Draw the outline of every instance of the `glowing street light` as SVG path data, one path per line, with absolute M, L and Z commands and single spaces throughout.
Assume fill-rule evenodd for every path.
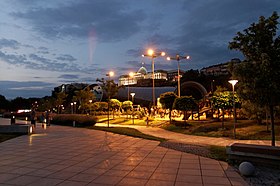
M 178 81 L 177 79 L 178 83 L 178 97 L 180 97 L 180 64 L 179 63 L 181 59 L 186 59 L 186 60 L 190 59 L 190 56 L 181 56 L 178 54 L 174 57 L 167 57 L 167 60 L 176 60 L 178 65 Z
M 109 82 L 108 89 L 108 126 L 109 128 L 109 124 L 110 110 L 110 97 L 111 89 L 110 91 L 111 87 L 110 77 L 114 76 L 114 72 L 112 71 L 111 71 L 105 75 L 108 76 L 108 84 Z
M 71 104 L 71 114 L 73 114 L 73 102 L 71 102 L 70 106 Z
M 130 95 L 129 84 L 130 80 L 129 82 L 130 78 L 133 78 L 134 74 L 133 72 L 130 72 L 128 78 L 128 85 L 127 83 L 128 91 L 128 100 L 130 100 Z
M 134 107 L 133 106 L 135 93 L 130 93 L 130 94 L 132 97 L 132 124 L 134 124 Z
M 147 52 L 147 54 L 142 54 L 142 57 L 151 57 L 152 59 L 152 84 L 153 88 L 152 89 L 153 105 L 153 106 L 157 105 L 155 103 L 155 83 L 154 78 L 155 80 L 154 69 L 154 58 L 155 58 L 159 56 L 165 56 L 165 52 L 156 53 L 151 49 L 150 48 Z
M 92 105 L 92 100 L 89 100 L 90 110 L 89 108 L 89 113 L 91 116 L 91 105 L 92 107 L 91 103 Z
M 234 117 L 234 140 L 236 137 L 236 122 L 237 124 L 236 114 L 235 99 L 234 94 L 235 92 L 234 87 L 238 81 L 239 80 L 230 80 L 228 81 L 231 85 L 232 84 L 233 99 L 233 103 Z

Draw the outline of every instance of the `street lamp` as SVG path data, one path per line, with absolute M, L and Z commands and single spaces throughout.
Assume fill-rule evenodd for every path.
M 73 113 L 76 114 L 76 106 L 77 102 L 73 102 Z M 73 127 L 75 127 L 75 120 L 73 120 Z M 71 105 L 72 105 L 72 104 L 71 103 Z
M 73 112 L 74 112 L 75 115 L 76 113 L 76 106 L 77 102 L 73 102 L 74 106 Z
M 110 91 L 111 87 L 110 77 L 114 76 L 114 72 L 112 71 L 111 71 L 105 75 L 108 76 L 108 93 L 107 91 L 108 95 L 108 126 L 109 128 L 109 124 L 110 110 L 110 97 L 111 89 Z
M 135 93 L 130 93 L 130 94 L 132 97 L 132 124 L 134 124 L 134 107 L 133 106 Z
M 236 114 L 235 99 L 234 94 L 235 90 L 234 89 L 235 84 L 239 81 L 237 80 L 231 80 L 227 81 L 231 84 L 232 84 L 233 99 L 233 103 L 234 117 L 234 140 L 236 137 L 236 121 L 237 123 Z
M 180 64 L 179 63 L 181 59 L 186 59 L 186 60 L 190 59 L 190 56 L 181 56 L 178 54 L 174 57 L 167 57 L 167 60 L 176 60 L 178 65 L 178 81 L 177 79 L 178 83 L 178 97 L 180 97 Z
M 130 100 L 130 96 L 129 83 L 130 77 L 131 79 L 134 75 L 134 73 L 132 72 L 130 72 L 128 78 L 128 100 Z
M 71 102 L 71 114 L 73 114 L 73 102 Z
M 155 80 L 154 69 L 154 58 L 158 57 L 159 56 L 165 56 L 165 52 L 156 53 L 151 49 L 150 48 L 147 52 L 147 54 L 142 54 L 142 57 L 151 57 L 152 59 L 152 86 L 153 86 L 152 90 L 153 102 L 153 106 L 157 105 L 155 103 L 155 83 L 154 78 Z
M 91 108 L 92 100 L 89 100 L 90 107 L 89 112 L 90 116 L 91 114 Z

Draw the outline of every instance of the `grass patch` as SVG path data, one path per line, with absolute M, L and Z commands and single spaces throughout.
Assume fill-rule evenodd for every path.
M 22 135 L 23 134 L 8 134 L 0 133 L 0 143 L 10 139 L 15 138 Z
M 210 157 L 217 160 L 223 161 L 227 161 L 226 147 L 225 149 L 225 147 L 217 146 L 212 146 L 214 145 L 208 147 L 208 148 L 210 152 Z
M 176 125 L 167 123 L 161 126 L 164 129 L 175 132 L 191 135 L 203 136 L 216 137 L 224 137 L 233 138 L 233 120 L 228 120 L 224 122 L 224 128 L 222 128 L 222 121 L 188 121 L 188 125 L 186 127 L 182 127 L 177 123 L 185 121 L 176 121 Z M 271 140 L 271 130 L 267 131 L 266 125 L 258 125 L 255 121 L 249 120 L 238 120 L 236 127 L 236 139 L 245 140 Z M 276 140 L 280 140 L 280 121 L 277 121 L 275 125 Z
M 160 141 L 160 142 L 165 141 L 165 139 L 145 134 L 133 128 L 123 127 L 103 127 L 91 126 L 93 127 L 88 127 L 89 129 L 100 130 L 114 133 L 124 135 L 140 138 L 151 140 Z

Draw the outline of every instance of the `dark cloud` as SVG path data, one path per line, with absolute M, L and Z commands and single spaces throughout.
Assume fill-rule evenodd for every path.
M 15 40 L 2 38 L 1 40 L 0 38 L 0 49 L 3 48 L 7 48 L 18 49 L 20 45 L 20 43 Z
M 89 32 L 93 30 L 97 33 L 97 39 L 104 41 L 118 41 L 124 39 L 126 39 L 132 35 L 138 33 L 141 29 L 139 25 L 145 18 L 143 11 L 139 10 L 135 10 L 131 11 L 126 8 L 126 1 L 107 1 L 99 0 L 91 1 L 81 0 L 74 3 L 68 2 L 67 5 L 62 5 L 55 8 L 50 8 L 38 7 L 22 12 L 16 12 L 11 14 L 15 17 L 28 20 L 32 24 L 34 29 L 48 38 L 80 37 L 88 37 Z
M 23 97 L 27 98 L 32 97 L 39 97 L 50 96 L 51 94 L 51 90 L 57 85 L 50 83 L 48 83 L 40 81 L 29 81 L 25 82 L 17 81 L 0 81 L 0 88 L 1 86 L 0 93 L 2 95 L 6 95 L 4 96 L 8 99 L 11 99 L 17 97 Z
M 66 54 L 67 55 L 62 55 L 56 58 L 58 60 L 63 61 L 67 61 L 72 62 L 77 60 L 77 59 L 70 55 Z
M 263 15 L 267 17 L 271 15 L 273 11 L 280 11 L 280 3 L 272 0 L 249 0 L 245 1 L 241 0 L 231 0 L 227 1 L 213 0 L 207 1 L 199 0 L 194 2 L 181 1 L 182 5 L 177 12 L 182 12 L 181 18 L 177 20 L 170 27 L 170 29 L 175 28 L 175 32 L 171 35 L 167 35 L 156 32 L 148 38 L 149 45 L 153 44 L 158 48 L 162 48 L 169 54 L 175 55 L 177 53 L 182 55 L 187 54 L 191 56 L 192 60 L 188 62 L 190 68 L 199 69 L 211 65 L 228 61 L 233 58 L 242 58 L 241 54 L 234 51 L 230 51 L 228 48 L 228 44 L 236 34 L 237 32 L 249 27 L 251 23 L 258 21 L 259 16 Z M 162 6 L 166 6 L 163 3 Z
M 79 76 L 78 75 L 68 74 L 65 74 L 61 75 L 57 78 L 66 79 L 79 79 Z
M 19 55 L 11 54 L 7 54 L 3 52 L 0 51 L 0 59 L 1 59 L 6 62 L 10 64 L 17 65 L 23 65 L 23 64 L 28 62 L 26 61 L 27 59 L 25 55 Z

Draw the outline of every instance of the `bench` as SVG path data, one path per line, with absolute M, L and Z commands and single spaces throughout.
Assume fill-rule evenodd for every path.
M 227 152 L 229 162 L 235 164 L 239 164 L 244 161 L 247 161 L 253 163 L 257 165 L 274 167 L 276 168 L 280 168 L 280 147 L 263 145 L 244 144 L 240 143 L 235 143 L 231 145 L 226 147 L 226 154 Z

